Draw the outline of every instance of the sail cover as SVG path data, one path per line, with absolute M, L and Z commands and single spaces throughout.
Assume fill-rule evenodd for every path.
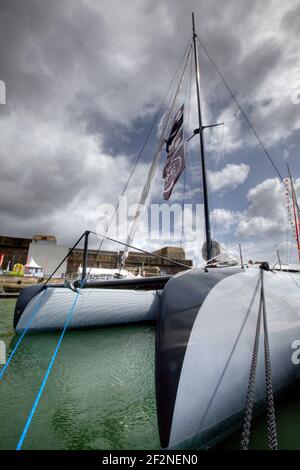
M 182 172 L 185 168 L 184 145 L 183 118 L 184 120 L 184 106 L 183 104 L 177 113 L 176 113 L 172 127 L 169 136 L 166 141 L 166 145 L 167 159 L 163 171 L 163 177 L 165 181 L 164 187 L 163 198 L 167 201 L 170 197 L 173 189 L 176 183 Z

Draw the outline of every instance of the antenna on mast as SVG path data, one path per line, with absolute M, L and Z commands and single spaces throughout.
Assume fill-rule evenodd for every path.
M 204 207 L 205 223 L 206 245 L 206 252 L 207 260 L 211 260 L 212 256 L 212 248 L 211 231 L 209 209 L 208 195 L 207 180 L 205 158 L 204 139 L 203 135 L 203 131 L 205 127 L 202 124 L 201 103 L 200 90 L 200 78 L 199 65 L 197 43 L 197 35 L 195 29 L 195 22 L 194 11 L 192 14 L 193 38 L 193 44 L 195 65 L 196 79 L 197 100 L 198 114 L 199 127 L 200 149 L 200 153 L 202 173 L 203 195 Z

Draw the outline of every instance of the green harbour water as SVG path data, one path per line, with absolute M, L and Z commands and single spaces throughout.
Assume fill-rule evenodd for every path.
M 160 449 L 156 417 L 154 370 L 155 338 L 155 326 L 143 325 L 74 331 L 67 331 L 23 445 L 23 449 Z M 47 333 L 27 334 L 0 383 L 0 418 L 1 424 L 0 449 L 15 449 L 29 413 L 59 338 L 59 332 Z M 276 406 L 279 444 L 280 449 L 300 449 L 300 386 L 296 385 Z M 12 327 L 12 319 L 15 300 L 0 299 L 0 339 L 6 342 L 9 354 L 17 340 Z M 266 449 L 266 433 L 265 416 L 255 419 L 252 429 L 251 447 L 255 449 Z M 240 432 L 218 445 L 217 449 L 239 449 Z

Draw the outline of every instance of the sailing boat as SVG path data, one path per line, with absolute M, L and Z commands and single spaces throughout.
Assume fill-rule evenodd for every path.
M 247 268 L 243 265 L 222 267 L 212 262 L 217 256 L 211 235 L 210 218 L 203 133 L 206 127 L 202 122 L 197 36 L 193 14 L 193 31 L 192 42 L 195 66 L 199 128 L 195 132 L 199 137 L 203 192 L 206 240 L 204 247 L 206 263 L 204 268 L 190 269 L 173 276 L 157 278 L 104 281 L 95 283 L 83 281 L 72 289 L 47 285 L 30 287 L 22 290 L 16 306 L 14 323 L 17 332 L 62 328 L 65 324 L 71 328 L 156 320 L 157 329 L 155 374 L 158 424 L 162 448 L 206 448 L 216 443 L 242 424 L 246 404 L 248 417 L 262 410 L 267 385 L 270 422 L 274 418 L 273 395 L 276 396 L 300 377 L 298 351 L 300 336 L 300 274 L 288 272 L 271 270 L 267 263 Z M 147 185 L 153 176 L 162 147 L 161 143 L 149 173 Z M 66 318 L 73 303 L 77 302 L 74 314 Z M 89 231 L 79 241 L 84 237 L 86 258 Z M 246 438 L 250 427 L 244 421 L 244 431 Z M 273 432 L 272 445 L 276 449 L 276 433 Z M 84 264 L 82 281 L 86 279 L 86 262 Z M 142 199 L 148 194 L 144 187 Z M 182 161 L 177 167 L 178 172 L 182 167 Z M 264 340 L 264 348 L 258 346 Z
M 258 268 L 243 269 L 234 267 L 211 269 L 195 269 L 173 277 L 167 284 L 163 291 L 157 325 L 156 380 L 157 405 L 160 436 L 163 447 L 180 448 L 206 448 L 220 440 L 241 425 L 246 406 L 251 402 L 251 414 L 261 412 L 267 387 L 276 396 L 300 377 L 300 367 L 296 349 L 299 345 L 300 331 L 300 275 L 270 270 L 266 262 Z M 199 70 L 196 35 L 193 16 L 193 39 L 195 60 L 200 144 L 205 212 L 207 260 L 212 258 L 212 245 L 209 214 L 203 134 L 200 100 Z M 277 448 L 276 433 L 272 432 L 271 447 Z M 262 310 L 264 319 L 264 333 L 259 332 Z M 255 391 L 253 386 L 251 373 L 256 373 L 257 377 Z M 258 348 L 260 336 L 264 336 L 264 348 Z M 268 366 L 269 382 L 265 370 Z M 248 439 L 249 425 L 245 433 Z M 272 397 L 270 405 L 272 410 Z

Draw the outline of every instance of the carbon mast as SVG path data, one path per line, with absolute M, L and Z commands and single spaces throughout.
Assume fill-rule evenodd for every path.
M 195 130 L 194 133 L 199 133 L 200 147 L 200 154 L 202 174 L 203 197 L 204 207 L 205 224 L 206 244 L 206 249 L 207 261 L 212 260 L 212 249 L 211 230 L 209 208 L 207 180 L 205 157 L 205 150 L 203 132 L 205 128 L 202 124 L 201 102 L 200 91 L 200 77 L 199 64 L 197 42 L 197 35 L 195 29 L 195 22 L 194 11 L 192 14 L 193 40 L 194 57 L 195 65 L 195 73 L 197 96 L 198 119 L 199 125 L 199 129 Z

